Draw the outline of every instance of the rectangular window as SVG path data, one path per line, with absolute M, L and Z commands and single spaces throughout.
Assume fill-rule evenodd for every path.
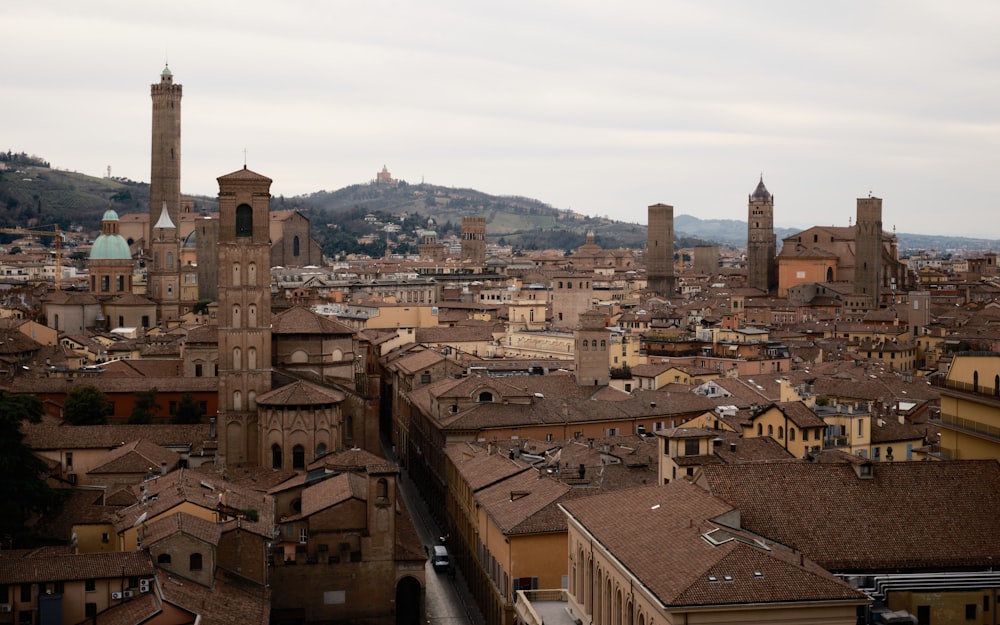
M 195 377 L 202 377 L 203 375 L 203 365 L 201 364 L 196 364 L 195 367 Z
M 96 579 L 86 579 L 85 582 L 85 592 L 96 592 Z
M 71 452 L 66 452 L 65 456 L 65 460 L 66 468 L 68 469 L 72 469 L 73 467 L 73 453 Z
M 299 544 L 306 544 L 308 537 L 308 532 L 307 528 L 303 527 L 304 528 L 300 528 L 299 535 Z
M 977 613 L 977 604 L 965 604 L 965 620 L 975 620 Z
M 20 586 L 20 601 L 24 603 L 31 602 L 32 598 L 32 584 L 28 583 L 22 583 Z
M 858 437 L 863 437 L 864 435 L 864 420 L 862 419 L 858 419 L 857 422 L 857 433 Z
M 697 439 L 685 439 L 685 456 L 692 456 L 699 455 L 700 451 L 699 440 Z
M 96 617 L 97 613 L 97 603 L 85 603 L 85 617 L 92 618 Z

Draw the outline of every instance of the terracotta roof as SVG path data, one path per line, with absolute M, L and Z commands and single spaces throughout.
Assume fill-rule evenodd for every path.
M 203 442 L 209 440 L 210 428 L 209 424 L 183 425 L 156 424 L 136 425 L 104 425 L 82 426 L 36 424 L 23 424 L 22 429 L 25 435 L 25 444 L 35 450 L 51 450 L 96 449 L 100 448 L 111 449 L 130 441 L 143 440 L 160 446 L 191 445 L 194 451 L 199 450 Z
M 36 555 L 35 551 L 2 551 L 0 555 L 0 584 L 13 584 L 76 580 L 150 576 L 153 572 L 153 566 L 148 554 L 142 551 L 77 554 L 68 553 Z
M 622 490 L 563 503 L 563 508 L 663 603 L 669 607 L 821 600 L 864 602 L 867 598 L 808 561 L 799 562 L 797 555 L 776 545 L 762 546 L 754 537 L 725 526 L 714 520 L 733 510 L 730 505 L 682 479 L 666 485 Z M 722 530 L 713 543 L 704 536 L 714 530 Z M 656 549 L 650 549 L 650 540 L 655 540 Z
M 217 546 L 221 537 L 221 525 L 183 512 L 178 512 L 172 515 L 167 516 L 145 525 L 142 534 L 142 541 L 144 546 L 152 545 L 177 533 L 183 533 L 209 544 Z
M 111 519 L 118 532 L 133 526 L 143 513 L 149 520 L 165 513 L 184 503 L 192 504 L 208 510 L 216 511 L 220 503 L 238 510 L 253 509 L 258 512 L 258 521 L 243 520 L 241 526 L 245 530 L 269 537 L 273 528 L 273 505 L 268 495 L 225 481 L 220 478 L 185 469 L 180 469 L 147 481 L 131 488 L 138 498 L 138 503 L 114 513 Z
M 270 610 L 269 589 L 228 574 L 219 568 L 211 588 L 163 574 L 158 575 L 158 585 L 165 601 L 180 607 L 201 617 L 199 621 L 205 625 L 265 625 L 269 624 Z
M 1000 464 L 993 461 L 905 462 L 872 464 L 872 479 L 860 479 L 850 463 L 789 462 L 704 466 L 704 480 L 714 494 L 740 507 L 742 527 L 794 548 L 831 570 L 939 569 L 943 567 L 986 566 L 1000 560 L 1000 547 L 993 538 L 1000 532 L 1000 518 L 994 512 L 1000 508 Z
M 347 398 L 345 394 L 337 390 L 302 381 L 297 381 L 265 393 L 257 398 L 257 404 L 264 406 L 309 406 L 335 404 L 343 402 Z
M 347 335 L 353 336 L 356 332 L 347 325 L 319 314 L 307 308 L 296 306 L 276 314 L 272 318 L 271 331 L 273 335 L 292 334 Z
M 222 176 L 218 177 L 217 181 L 221 183 L 223 181 L 241 181 L 264 182 L 271 183 L 272 180 L 260 174 L 248 169 L 244 165 L 244 168 Z
M 162 447 L 144 439 L 140 439 L 124 445 L 108 453 L 103 463 L 99 464 L 89 471 L 87 475 L 102 474 L 119 474 L 124 473 L 145 474 L 151 471 L 160 472 L 163 465 L 168 469 L 174 469 L 178 463 L 180 456 L 177 452 Z
M 572 488 L 563 483 L 540 475 L 536 469 L 514 474 L 510 477 L 476 492 L 475 500 L 503 533 L 509 535 L 517 532 L 517 528 L 529 518 L 549 506 L 553 506 Z M 561 519 L 553 516 L 554 525 L 542 528 L 533 528 L 532 532 L 539 531 L 557 531 L 565 529 L 565 518 Z

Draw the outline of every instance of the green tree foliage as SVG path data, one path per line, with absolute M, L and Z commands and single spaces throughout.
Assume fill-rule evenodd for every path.
M 152 423 L 154 417 L 161 407 L 156 401 L 157 390 L 155 387 L 149 390 L 136 392 L 134 398 L 133 408 L 128 420 L 128 424 L 147 424 Z
M 33 516 L 53 511 L 62 499 L 61 492 L 48 486 L 43 478 L 47 469 L 47 465 L 24 444 L 24 435 L 20 429 L 22 422 L 38 423 L 42 414 L 42 403 L 36 396 L 22 395 L 9 395 L 0 390 L 0 497 L 5 503 L 4 515 L 0 515 L 0 534 L 10 536 L 14 541 L 23 534 L 26 522 Z
M 195 424 L 200 423 L 204 412 L 198 402 L 196 401 L 191 393 L 184 393 L 181 397 L 177 405 L 176 410 L 172 416 L 171 422 L 175 424 Z
M 100 425 L 107 423 L 106 417 L 112 412 L 113 406 L 104 393 L 94 386 L 90 385 L 86 385 L 73 388 L 67 395 L 64 405 L 64 420 L 71 425 Z

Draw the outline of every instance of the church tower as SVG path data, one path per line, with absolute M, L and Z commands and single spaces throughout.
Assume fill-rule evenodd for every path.
M 648 238 L 646 258 L 647 276 L 647 288 L 657 296 L 665 298 L 673 297 L 675 283 L 674 262 L 674 240 L 673 207 L 665 204 L 656 204 L 648 207 Z
M 605 315 L 597 310 L 590 310 L 579 315 L 579 324 L 574 331 L 574 352 L 576 381 L 579 386 L 608 386 L 610 378 L 608 345 L 610 341 L 610 331 L 607 329 Z
M 173 82 L 173 76 L 168 66 L 161 73 L 159 83 L 151 85 L 151 95 L 153 107 L 152 124 L 149 228 L 146 234 L 146 244 L 148 248 L 158 247 L 161 255 L 157 264 L 154 251 L 153 267 L 149 272 L 149 293 L 158 306 L 157 314 L 161 320 L 173 320 L 179 318 L 180 243 L 177 229 L 180 223 L 181 173 L 181 108 L 182 86 Z M 167 262 L 168 255 L 173 260 L 172 264 Z M 159 226 L 160 232 L 155 232 Z
M 269 212 L 271 179 L 249 170 L 245 168 L 219 178 L 218 283 L 219 436 L 221 453 L 227 464 L 259 466 L 261 462 L 257 397 L 271 390 L 271 314 Z
M 855 294 L 867 296 L 870 300 L 870 305 L 875 308 L 879 307 L 880 285 L 882 277 L 882 200 L 876 197 L 857 198 L 855 270 Z
M 773 226 L 773 197 L 766 188 L 761 177 L 759 183 L 748 201 L 748 240 L 747 244 L 748 266 L 748 286 L 769 293 L 777 285 L 776 274 L 776 237 Z

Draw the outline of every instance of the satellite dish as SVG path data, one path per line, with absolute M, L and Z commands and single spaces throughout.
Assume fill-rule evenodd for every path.
M 148 513 L 144 511 L 135 521 L 132 525 L 132 527 L 136 527 L 145 522 L 148 516 Z

